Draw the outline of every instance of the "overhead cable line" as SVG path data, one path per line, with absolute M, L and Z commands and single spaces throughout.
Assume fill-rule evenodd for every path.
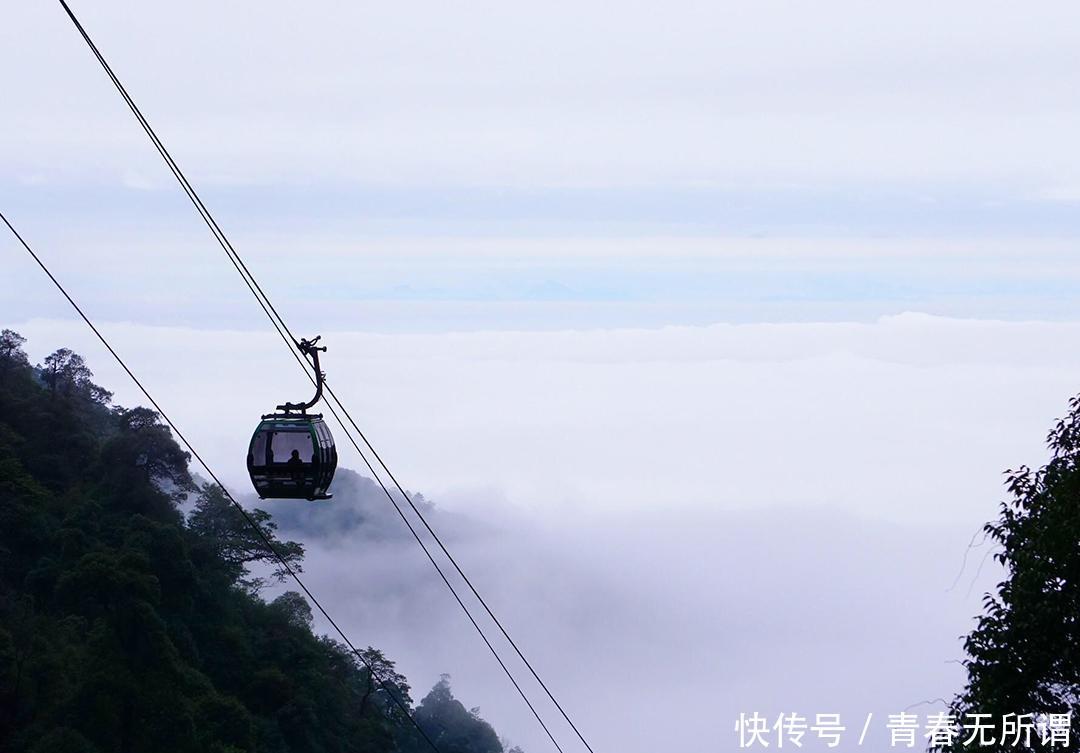
M 299 342 L 201 199 L 72 10 L 65 0 L 58 0 L 72 22 L 176 178 L 201 217 L 212 233 L 276 330 L 289 348 L 290 352 L 314 384 L 308 361 L 297 352 Z M 589 753 L 594 753 L 593 749 L 477 589 L 359 426 L 328 382 L 325 388 L 353 429 L 387 475 L 488 615 Z M 520 687 L 408 520 L 351 434 L 327 400 L 327 404 L 344 431 L 444 581 L 557 749 L 561 749 L 528 698 Z
M 229 259 L 307 376 L 314 383 L 315 379 L 309 371 L 310 365 L 294 348 L 298 342 L 233 247 L 230 242 L 138 107 L 75 15 L 64 0 L 58 0 L 140 124 Z M 517 680 L 479 624 L 396 501 L 331 403 L 327 400 L 327 406 L 389 500 L 424 552 L 482 640 L 557 750 L 562 753 L 562 748 Z M 399 485 L 402 495 L 427 527 L 431 530 L 410 498 Z M 327 384 L 327 389 L 343 413 L 346 409 Z M 349 422 L 356 426 L 350 415 Z
M 394 688 L 376 673 L 374 668 L 355 646 L 299 576 L 297 572 L 277 549 L 261 527 L 235 499 L 218 477 L 104 336 L 28 243 L 1 211 L 0 218 L 23 247 L 129 377 L 191 454 L 222 491 L 229 501 L 243 517 L 246 522 L 256 533 L 263 544 L 320 612 L 348 647 L 407 717 L 435 753 L 442 753 L 415 719 L 412 712 L 403 702 Z
M 578 738 L 590 753 L 594 753 L 592 748 L 558 701 L 476 588 L 419 509 L 364 434 L 359 428 L 350 414 L 334 393 L 331 386 L 327 384 L 326 389 L 341 408 L 347 419 L 366 445 L 412 509 L 479 602 L 518 656 L 572 729 Z

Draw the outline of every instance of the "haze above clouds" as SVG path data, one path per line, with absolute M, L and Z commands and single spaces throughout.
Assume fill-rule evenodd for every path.
M 118 72 L 211 205 L 231 203 L 230 224 L 261 213 L 292 220 L 310 234 L 327 213 L 413 229 L 441 214 L 499 220 L 562 220 L 594 226 L 600 221 L 635 227 L 658 222 L 742 231 L 749 212 L 751 232 L 856 226 L 886 233 L 954 228 L 1035 233 L 1077 229 L 1069 204 L 1080 198 L 1080 158 L 1071 146 L 1080 123 L 1077 7 L 1064 1 L 1027 8 L 1005 3 L 909 3 L 895 9 L 843 1 L 810 7 L 776 1 L 719 6 L 701 2 L 645 3 L 554 2 L 531 8 L 486 2 L 452 7 L 439 3 L 359 4 L 337 2 L 228 4 L 199 1 L 169 8 L 114 0 L 75 6 Z M 5 202 L 29 195 L 77 209 L 66 187 L 172 191 L 171 181 L 59 8 L 51 3 L 18 3 L 9 8 L 0 35 L 7 106 L 0 128 L 0 160 Z M 188 208 L 177 202 L 170 217 L 179 224 Z
M 216 183 L 353 182 L 400 185 L 426 184 L 643 186 L 705 184 L 728 186 L 859 181 L 1018 181 L 1048 197 L 1069 197 L 1080 182 L 1080 159 L 1067 146 L 1077 128 L 1077 8 L 1063 1 L 1029 9 L 1005 3 L 917 3 L 894 9 L 842 1 L 812 7 L 780 2 L 719 6 L 702 2 L 622 3 L 616 12 L 602 2 L 554 2 L 531 8 L 489 2 L 450 7 L 440 3 L 358 4 L 337 2 L 238 4 L 199 2 L 152 10 L 117 1 L 75 6 L 121 76 L 194 173 Z M 5 88 L 16 105 L 5 119 L 5 173 L 28 179 L 122 178 L 137 188 L 164 182 L 125 115 L 56 5 L 23 3 L 9 9 L 3 47 L 21 65 L 5 67 Z

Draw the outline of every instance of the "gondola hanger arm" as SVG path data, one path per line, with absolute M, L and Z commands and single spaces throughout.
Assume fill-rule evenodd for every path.
M 325 374 L 320 370 L 319 351 L 326 352 L 326 346 L 317 346 L 317 342 L 321 339 L 321 335 L 310 340 L 302 339 L 296 344 L 304 355 L 311 358 L 316 378 L 316 393 L 312 399 L 304 403 L 287 403 L 276 406 L 277 409 L 286 413 L 297 411 L 304 413 L 318 402 L 322 397 Z

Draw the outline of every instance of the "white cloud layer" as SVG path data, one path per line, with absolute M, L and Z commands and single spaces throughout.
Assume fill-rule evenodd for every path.
M 1079 324 L 950 320 L 910 314 L 869 323 L 722 325 L 641 330 L 380 335 L 324 332 L 327 371 L 336 389 L 411 486 L 446 502 L 483 487 L 497 490 L 513 504 L 541 511 L 678 508 L 737 509 L 838 507 L 880 519 L 916 521 L 929 516 L 972 520 L 998 497 L 1001 470 L 1039 457 L 1041 436 L 1080 382 L 1080 356 L 1063 345 L 1077 338 Z M 273 335 L 106 324 L 104 328 L 226 477 L 241 486 L 248 427 L 280 400 L 301 398 L 310 389 Z M 72 322 L 36 321 L 20 324 L 40 359 L 46 350 L 72 344 L 88 352 L 93 366 L 125 404 L 141 402 L 82 328 Z

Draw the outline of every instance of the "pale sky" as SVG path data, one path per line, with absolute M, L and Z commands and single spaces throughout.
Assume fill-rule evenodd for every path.
M 799 3 L 646 3 L 554 2 L 532 7 L 489 2 L 450 6 L 440 3 L 187 3 L 169 8 L 114 0 L 75 7 L 148 115 L 202 185 L 260 185 L 495 186 L 499 187 L 716 188 L 906 189 L 912 198 L 999 192 L 1015 200 L 1076 199 L 1080 185 L 1080 159 L 1069 146 L 1080 120 L 1076 97 L 1080 10 L 1065 1 L 1026 7 L 1004 2 L 910 3 L 894 7 L 855 2 Z M 155 187 L 165 181 L 126 114 L 55 4 L 10 3 L 3 28 L 5 69 L 4 175 L 14 181 Z
M 482 532 L 459 537 L 465 556 L 606 752 L 653 753 L 666 744 L 724 750 L 739 711 L 890 711 L 957 690 L 961 636 L 995 574 L 972 561 L 952 591 L 970 535 L 997 510 L 1004 468 L 1041 462 L 1043 435 L 1080 384 L 1075 342 L 1080 321 L 1080 151 L 1080 9 L 1073 3 L 640 3 L 241 3 L 80 2 L 74 8 L 297 334 L 325 335 L 329 376 L 405 484 Z M 231 486 L 244 492 L 243 447 L 259 414 L 307 392 L 294 364 L 57 4 L 16 0 L 0 10 L 0 205 Z M 359 642 L 386 646 L 421 690 L 450 670 L 467 706 L 479 704 L 500 732 L 535 753 L 548 748 L 415 555 L 388 543 L 403 571 L 391 572 L 339 542 L 311 542 L 308 576 Z M 11 239 L 1 240 L 0 323 L 24 332 L 35 361 L 59 346 L 75 347 L 125 406 L 141 401 Z M 634 726 L 679 692 L 686 697 L 670 728 Z

